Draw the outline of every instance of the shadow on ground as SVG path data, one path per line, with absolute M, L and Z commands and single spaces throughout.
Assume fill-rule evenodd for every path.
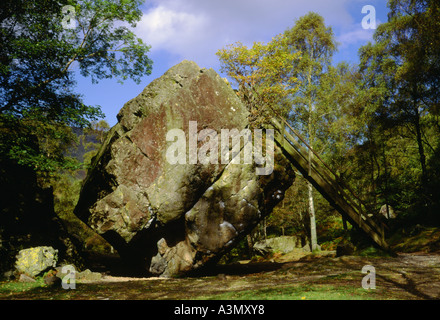
M 273 299 L 277 300 L 304 299 L 332 300 L 371 299 L 378 300 L 389 299 L 396 300 L 407 299 L 420 300 L 440 299 L 440 253 L 407 253 L 392 257 L 360 257 L 356 256 L 328 257 L 310 255 L 296 261 L 251 263 L 227 265 L 218 265 L 197 276 L 167 279 L 159 278 L 118 278 L 116 273 L 111 275 L 111 271 L 121 271 L 121 261 L 115 257 L 107 257 L 96 262 L 94 270 L 106 273 L 101 280 L 91 283 L 77 283 L 76 290 L 66 290 L 42 286 L 23 291 L 15 289 L 9 290 L 0 284 L 0 299 L 21 299 L 126 300 L 192 300 L 196 299 L 249 300 L 258 300 Z M 374 266 L 376 270 L 376 290 L 363 290 L 361 283 L 364 276 L 361 269 L 366 265 Z

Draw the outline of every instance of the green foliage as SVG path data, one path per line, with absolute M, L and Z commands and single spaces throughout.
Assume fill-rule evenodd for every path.
M 57 170 L 75 170 L 81 167 L 81 164 L 75 159 L 66 155 L 69 148 L 73 146 L 77 139 L 71 128 L 63 124 L 50 121 L 43 122 L 35 120 L 25 119 L 19 120 L 12 117 L 0 117 L 0 152 L 1 156 L 15 160 L 20 165 L 28 166 L 32 168 L 38 173 L 40 180 L 46 182 L 55 174 Z
M 271 74 L 280 79 L 278 90 L 286 90 L 271 101 L 279 113 L 288 118 L 293 128 L 303 135 L 311 146 L 337 174 L 337 178 L 352 189 L 359 199 L 363 200 L 369 213 L 377 213 L 383 204 L 389 204 L 397 211 L 399 226 L 419 223 L 434 225 L 440 224 L 440 113 L 438 89 L 440 74 L 440 6 L 438 1 L 428 0 L 416 1 L 390 0 L 388 4 L 390 10 L 388 21 L 379 26 L 374 36 L 374 42 L 367 44 L 360 49 L 360 65 L 350 65 L 344 62 L 334 66 L 330 63 L 333 55 L 337 48 L 331 27 L 325 26 L 323 18 L 315 13 L 310 13 L 297 20 L 294 26 L 276 39 L 282 39 L 282 45 L 274 45 L 280 51 L 276 54 L 261 48 L 269 48 L 257 43 L 250 49 L 239 44 L 218 52 L 223 68 L 238 85 L 240 95 L 249 101 L 256 101 L 247 88 L 272 86 Z M 267 221 L 268 235 L 292 234 L 308 234 L 308 205 L 307 183 L 299 174 L 295 183 Z M 329 222 L 336 212 L 319 194 L 314 199 L 318 230 L 323 235 L 320 239 L 327 247 L 331 248 L 344 239 L 342 226 L 329 227 Z M 276 58 L 273 66 L 279 66 L 280 73 L 273 73 L 261 65 L 262 59 Z M 286 64 L 279 60 L 287 57 L 282 51 L 300 55 L 290 61 L 292 68 L 285 68 Z M 287 92 L 291 88 L 284 79 L 294 79 L 294 90 Z
M 92 123 L 90 128 L 85 129 L 84 134 L 80 136 L 81 143 L 82 143 L 86 152 L 83 156 L 83 163 L 86 168 L 89 168 L 92 162 L 93 157 L 96 155 L 100 147 L 104 141 L 107 134 L 110 128 L 109 124 L 104 120 L 100 120 L 102 121 Z M 94 141 L 87 142 L 87 137 L 91 137 L 94 138 Z
M 318 94 L 324 95 L 322 83 L 324 75 L 326 74 L 330 65 L 333 54 L 336 50 L 336 44 L 331 27 L 326 27 L 323 18 L 318 14 L 311 12 L 297 20 L 294 26 L 286 31 L 285 35 L 288 45 L 287 49 L 291 52 L 301 52 L 301 58 L 294 62 L 293 74 L 300 80 L 299 90 L 292 96 L 291 101 L 290 119 L 295 128 L 303 135 L 307 138 L 309 145 L 315 148 L 315 139 L 319 129 L 323 124 L 321 120 L 325 113 L 329 112 L 323 103 L 318 103 Z
M 436 163 L 439 135 L 438 118 L 435 112 L 439 97 L 434 92 L 438 86 L 439 72 L 439 52 L 435 44 L 439 44 L 438 1 L 413 1 L 393 0 L 388 2 L 390 10 L 388 22 L 380 25 L 375 34 L 375 42 L 362 47 L 360 51 L 362 80 L 360 86 L 362 97 L 367 104 L 363 111 L 367 115 L 365 131 L 369 141 L 362 146 L 370 153 L 371 161 L 369 165 L 371 174 L 371 180 L 377 192 L 378 199 L 382 204 L 388 202 L 403 211 L 418 210 L 425 221 L 437 219 L 434 208 L 438 207 L 438 199 L 433 196 L 439 184 L 438 176 L 430 165 Z
M 390 257 L 390 255 L 389 253 L 385 251 L 380 249 L 373 246 L 369 246 L 365 248 L 354 253 L 357 255 L 363 257 Z
M 302 176 L 298 175 L 293 184 L 286 192 L 285 196 L 281 203 L 276 207 L 274 209 L 267 222 L 269 234 L 282 235 L 288 235 L 293 234 L 299 236 L 305 236 L 309 234 L 307 226 L 308 211 L 307 192 L 306 180 Z
M 403 252 L 437 252 L 440 248 L 440 232 L 439 228 L 431 227 L 423 227 L 420 225 L 414 225 L 400 228 L 393 233 L 389 240 L 390 243 L 396 251 Z
M 337 216 L 334 215 L 323 217 L 319 215 L 318 223 L 317 230 L 318 228 L 319 241 L 322 250 L 326 250 L 331 251 L 336 250 L 337 245 L 342 241 L 346 235 L 347 231 L 350 232 L 350 230 L 344 230 L 343 226 L 342 219 L 339 215 Z
M 294 75 L 300 80 L 299 90 L 295 94 L 291 96 L 291 103 L 292 107 L 288 119 L 294 128 L 306 139 L 308 146 L 308 159 L 310 164 L 314 151 L 323 152 L 326 145 L 327 129 L 331 121 L 331 117 L 325 115 L 331 115 L 330 105 L 323 103 L 325 101 L 319 101 L 319 94 L 325 97 L 327 88 L 323 85 L 325 77 L 324 76 L 328 71 L 333 54 L 336 50 L 336 44 L 331 27 L 326 27 L 323 18 L 318 14 L 311 12 L 296 21 L 295 25 L 290 29 L 286 30 L 285 35 L 288 40 L 288 50 L 291 52 L 302 52 L 302 57 L 299 61 L 295 61 Z M 308 212 L 310 219 L 310 234 L 311 246 L 314 251 L 317 245 L 316 222 L 316 215 L 315 204 L 312 185 L 308 182 Z M 309 166 L 309 175 L 311 172 L 311 163 Z
M 219 263 L 222 264 L 239 263 L 237 262 L 241 260 L 252 259 L 249 255 L 249 249 L 248 244 L 245 238 L 241 240 L 240 240 L 237 245 L 236 245 L 226 254 L 220 259 Z
M 238 94 L 247 107 L 250 112 L 250 120 L 258 126 L 266 122 L 265 116 L 273 114 L 272 108 L 276 109 L 283 115 L 286 111 L 283 106 L 287 98 L 296 91 L 297 78 L 292 73 L 293 67 L 292 62 L 299 59 L 299 52 L 290 52 L 286 49 L 288 40 L 285 35 L 278 35 L 266 44 L 256 41 L 250 49 L 239 42 L 224 49 L 219 50 L 217 53 L 221 63 L 221 70 L 226 73 L 238 87 Z
M 99 106 L 88 106 L 83 103 L 81 95 L 73 91 L 75 84 L 74 74 L 72 68 L 77 65 L 81 74 L 91 78 L 92 82 L 115 77 L 122 82 L 129 78 L 138 83 L 143 76 L 151 73 L 152 62 L 147 55 L 149 47 L 136 37 L 128 27 L 121 26 L 120 22 L 126 22 L 132 27 L 140 20 L 141 14 L 139 7 L 142 1 L 112 0 L 105 1 L 67 0 L 57 1 L 53 0 L 43 1 L 6 0 L 1 3 L 0 20 L 0 37 L 2 44 L 0 48 L 0 143 L 1 155 L 32 167 L 37 171 L 52 172 L 62 169 L 72 169 L 76 163 L 63 156 L 63 150 L 73 142 L 72 135 L 66 132 L 67 127 L 86 127 L 103 116 Z M 62 10 L 67 4 L 75 9 L 73 17 L 77 24 L 75 28 L 65 28 Z
M 44 282 L 44 280 L 43 276 L 39 276 L 41 277 L 37 277 L 35 282 L 23 282 L 15 281 L 0 283 L 0 294 L 8 294 L 24 292 L 34 290 L 38 288 L 48 287 L 47 286 Z
M 87 225 L 74 215 L 73 211 L 78 201 L 82 183 L 82 179 L 85 175 L 84 169 L 89 167 L 92 158 L 97 152 L 108 131 L 109 127 L 108 123 L 103 120 L 101 121 L 92 123 L 91 128 L 83 130 L 82 134 L 78 137 L 78 144 L 72 147 L 69 151 L 71 152 L 78 149 L 84 152 L 76 156 L 82 160 L 76 160 L 81 163 L 80 169 L 66 170 L 54 174 L 50 182 L 54 190 L 54 208 L 56 213 L 63 221 L 69 234 L 74 235 L 82 244 L 85 249 L 96 252 L 103 253 L 108 253 L 112 247 L 101 237 L 93 232 Z

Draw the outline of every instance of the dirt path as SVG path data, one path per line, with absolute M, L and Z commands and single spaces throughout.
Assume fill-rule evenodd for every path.
M 393 258 L 370 258 L 349 256 L 337 258 L 308 256 L 298 261 L 279 263 L 265 263 L 223 266 L 218 266 L 211 276 L 177 279 L 147 278 L 133 278 L 104 276 L 101 281 L 92 283 L 78 283 L 76 290 L 64 290 L 60 288 L 38 288 L 23 292 L 4 292 L 0 294 L 0 299 L 118 299 L 139 299 L 143 300 L 160 299 L 224 299 L 228 300 L 235 299 L 343 299 L 440 299 L 440 254 L 414 253 L 410 254 L 401 254 Z M 374 266 L 376 273 L 376 290 L 364 290 L 360 284 L 364 276 L 361 269 L 366 265 Z
M 408 298 L 425 299 L 440 299 L 440 254 L 407 253 L 401 254 L 396 258 L 390 261 L 385 260 L 380 262 L 379 267 L 383 270 L 382 274 L 378 272 L 378 277 L 384 285 L 393 291 L 397 292 L 402 291 L 402 293 L 408 294 Z

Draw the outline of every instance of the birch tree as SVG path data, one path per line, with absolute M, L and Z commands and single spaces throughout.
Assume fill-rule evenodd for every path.
M 277 112 L 285 114 L 285 101 L 297 90 L 296 86 L 297 80 L 292 71 L 294 66 L 293 62 L 299 60 L 300 56 L 299 52 L 289 52 L 287 49 L 287 40 L 286 36 L 282 34 L 275 37 L 266 44 L 260 42 L 256 42 L 249 48 L 240 42 L 228 46 L 218 51 L 217 54 L 221 63 L 221 71 L 226 73 L 233 83 L 238 89 L 237 93 L 244 102 L 250 113 L 250 122 L 257 126 L 265 121 L 267 116 L 273 116 L 273 108 L 276 108 Z
M 288 40 L 288 46 L 291 52 L 302 52 L 302 59 L 294 62 L 294 69 L 295 76 L 300 82 L 299 89 L 293 97 L 293 105 L 290 119 L 294 125 L 307 139 L 309 146 L 308 160 L 310 165 L 313 155 L 313 149 L 316 145 L 317 139 L 317 135 L 322 116 L 329 111 L 325 107 L 317 104 L 318 93 L 321 89 L 321 83 L 323 76 L 327 71 L 330 66 L 332 57 L 337 47 L 331 27 L 325 26 L 324 19 L 318 14 L 312 12 L 297 20 L 296 24 L 290 29 L 286 30 L 285 34 Z M 311 249 L 316 251 L 317 247 L 316 221 L 313 188 L 312 184 L 308 182 L 308 192 L 311 240 Z M 311 173 L 311 166 L 309 166 L 309 176 Z

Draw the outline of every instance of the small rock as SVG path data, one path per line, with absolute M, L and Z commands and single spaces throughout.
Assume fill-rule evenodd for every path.
M 23 274 L 27 274 L 33 277 L 40 274 L 49 268 L 55 267 L 58 257 L 58 251 L 51 247 L 47 247 L 41 246 L 42 247 L 37 247 L 21 250 L 17 256 L 16 265 L 17 271 Z
M 97 281 L 101 280 L 102 276 L 102 274 L 97 272 L 93 272 L 89 269 L 87 269 L 83 271 L 76 274 L 76 279 L 80 281 Z
M 11 270 L 9 271 L 4 272 L 3 277 L 6 281 L 9 281 L 14 279 L 14 271 Z
M 309 244 L 307 244 L 302 247 L 302 248 L 304 252 L 311 252 L 311 249 Z
M 44 278 L 44 282 L 46 285 L 55 287 L 56 286 L 60 286 L 62 279 L 56 276 L 48 276 Z
M 254 252 L 258 255 L 263 256 L 264 256 L 272 252 L 273 252 L 273 250 L 271 246 L 269 245 L 264 241 L 260 241 L 256 243 L 255 243 L 253 247 Z
M 254 246 L 256 253 L 264 256 L 265 254 L 273 252 L 279 252 L 285 254 L 291 252 L 295 249 L 299 247 L 301 243 L 300 239 L 294 236 L 281 236 L 279 237 L 271 238 L 257 242 Z
M 219 280 L 226 280 L 227 278 L 228 277 L 224 274 L 218 274 L 217 277 Z
M 19 281 L 20 282 L 29 283 L 36 282 L 36 280 L 29 276 L 25 274 L 20 274 Z
M 385 203 L 385 205 L 382 206 L 379 212 L 379 214 L 383 216 L 386 219 L 394 219 L 396 218 L 396 214 L 393 208 L 394 207 L 388 206 Z M 388 210 L 387 208 L 388 207 Z
M 355 248 L 351 243 L 345 242 L 338 244 L 338 245 L 336 249 L 336 257 L 339 257 L 347 255 L 352 255 L 354 252 Z

